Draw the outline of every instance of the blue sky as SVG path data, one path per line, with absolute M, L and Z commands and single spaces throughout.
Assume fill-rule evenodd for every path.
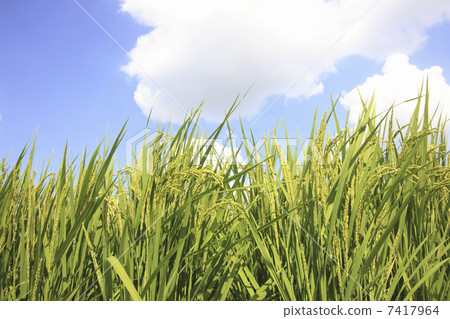
M 0 118 L 0 158 L 10 154 L 10 161 L 14 160 L 29 138 L 37 131 L 37 164 L 54 152 L 54 161 L 61 158 L 64 145 L 68 139 L 72 157 L 82 152 L 86 146 L 91 151 L 107 132 L 112 138 L 128 118 L 127 139 L 145 128 L 147 111 L 161 89 L 150 126 L 153 130 L 158 120 L 179 122 L 184 116 L 184 109 L 198 105 L 204 97 L 208 99 L 200 126 L 210 132 L 239 92 L 243 93 L 254 83 L 253 89 L 236 114 L 243 116 L 245 125 L 250 126 L 256 136 L 261 137 L 285 116 L 289 133 L 307 137 L 317 104 L 320 114 L 330 107 L 330 92 L 336 97 L 342 90 L 346 99 L 338 107 L 339 118 L 344 122 L 348 109 L 355 118 L 359 110 L 355 100 L 355 85 L 359 86 L 369 95 L 375 84 L 380 100 L 380 110 L 393 99 L 408 98 L 417 91 L 421 76 L 429 75 L 436 92 L 435 101 L 450 100 L 450 5 L 448 1 L 434 0 L 426 2 L 400 0 L 394 4 L 384 1 L 341 1 L 305 1 L 303 7 L 294 1 L 229 1 L 226 7 L 215 1 L 205 1 L 79 0 L 79 4 L 106 29 L 129 54 L 125 53 L 73 0 L 3 0 L 0 11 Z M 410 107 L 405 107 L 397 116 L 406 121 Z M 450 115 L 450 104 L 441 106 L 441 111 Z M 281 99 L 277 98 L 295 82 L 296 84 Z M 120 149 L 119 158 L 125 156 L 124 142 Z M 236 118 L 231 123 L 237 127 L 239 122 Z

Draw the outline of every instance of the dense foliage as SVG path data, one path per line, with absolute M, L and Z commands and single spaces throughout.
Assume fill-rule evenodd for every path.
M 110 145 L 99 146 L 89 160 L 85 155 L 75 162 L 70 162 L 65 154 L 58 172 L 50 172 L 44 167 L 38 175 L 33 167 L 34 146 L 24 150 L 15 164 L 10 165 L 5 158 L 0 164 L 0 294 L 2 300 L 347 300 L 450 300 L 449 227 L 450 193 L 450 170 L 443 121 L 434 126 L 428 111 L 428 91 L 418 101 L 409 125 L 400 128 L 395 122 L 392 111 L 376 116 L 373 100 L 364 103 L 364 111 L 355 127 L 340 127 L 334 109 L 312 128 L 310 143 L 282 149 L 276 138 L 266 138 L 261 152 L 255 153 L 256 142 L 251 132 L 242 131 L 247 140 L 235 152 L 247 153 L 248 163 L 234 163 L 230 159 L 211 163 L 206 159 L 214 150 L 212 142 L 226 129 L 231 137 L 228 119 L 237 103 L 200 150 L 193 147 L 192 140 L 201 135 L 195 124 L 201 110 L 192 113 L 173 136 L 166 128 L 144 149 L 134 165 L 120 169 L 114 167 L 116 150 L 124 135 L 124 129 Z M 327 132 L 331 120 L 337 132 L 332 138 Z M 295 156 L 302 148 L 306 151 L 300 163 Z

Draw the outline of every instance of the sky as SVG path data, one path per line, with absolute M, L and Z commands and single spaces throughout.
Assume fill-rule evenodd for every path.
M 428 77 L 431 94 L 431 109 L 450 116 L 450 2 L 446 0 L 356 0 L 260 1 L 102 0 L 1 0 L 0 10 L 0 157 L 14 161 L 26 143 L 36 135 L 36 159 L 38 164 L 52 155 L 56 168 L 67 141 L 72 159 L 86 148 L 90 153 L 105 136 L 114 137 L 127 120 L 127 133 L 119 151 L 119 159 L 126 157 L 127 140 L 132 141 L 145 127 L 151 109 L 150 131 L 157 130 L 158 122 L 180 124 L 188 111 L 206 100 L 199 125 L 205 131 L 212 132 L 238 95 L 251 89 L 234 114 L 231 123 L 239 136 L 239 116 L 257 139 L 267 135 L 283 118 L 290 136 L 308 137 L 317 106 L 319 116 L 331 107 L 330 96 L 342 95 L 336 109 L 340 121 L 344 124 L 348 111 L 350 124 L 355 124 L 362 108 L 356 86 L 366 99 L 376 92 L 377 111 L 384 111 L 393 103 L 416 97 L 423 79 Z M 410 103 L 400 106 L 395 114 L 400 123 L 406 123 L 414 106 Z

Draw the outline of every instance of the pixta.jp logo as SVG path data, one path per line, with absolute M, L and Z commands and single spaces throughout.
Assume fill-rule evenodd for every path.
M 232 137 L 211 139 L 205 138 L 193 138 L 190 143 L 191 165 L 236 165 L 242 167 L 249 165 L 259 164 L 266 167 L 267 163 L 265 159 L 271 155 L 267 153 L 275 150 L 278 161 L 277 165 L 288 165 L 286 158 L 289 152 L 290 164 L 295 161 L 296 165 L 302 165 L 307 161 L 313 161 L 319 165 L 325 165 L 322 154 L 312 141 L 308 139 L 304 140 L 300 144 L 297 139 L 283 138 L 261 138 L 254 142 L 247 139 Z M 147 161 L 146 165 L 148 173 L 152 173 L 155 166 L 160 167 L 167 164 L 176 155 L 174 150 L 169 149 L 173 138 L 162 132 L 153 132 L 147 128 L 134 135 L 126 141 L 126 165 L 136 167 L 142 169 L 142 150 L 147 149 Z M 152 153 L 159 148 L 158 159 L 154 162 L 148 159 L 153 159 Z M 161 151 L 161 147 L 166 147 L 165 151 Z

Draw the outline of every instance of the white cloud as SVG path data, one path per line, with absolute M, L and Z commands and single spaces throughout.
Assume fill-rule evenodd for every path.
M 134 60 L 156 79 L 163 88 L 184 108 L 197 107 L 204 98 L 208 99 L 202 115 L 208 120 L 220 120 L 237 95 L 244 92 L 254 83 L 252 90 L 238 110 L 242 116 L 253 116 L 258 112 L 269 95 L 282 93 L 364 12 L 374 1 L 348 0 L 313 0 L 305 1 L 287 0 L 271 1 L 255 0 L 237 1 L 195 0 L 191 1 L 173 0 L 122 0 L 122 10 L 129 13 L 142 24 L 154 27 L 151 32 L 138 38 L 135 48 L 130 53 Z M 324 91 L 319 76 L 329 72 L 335 72 L 334 64 L 339 59 L 355 53 L 381 62 L 390 54 L 396 52 L 410 54 L 422 45 L 426 39 L 426 29 L 435 24 L 450 18 L 450 0 L 408 0 L 386 1 L 379 0 L 367 13 L 336 45 L 287 92 L 287 98 L 306 98 Z M 181 121 L 185 114 L 135 63 L 131 62 L 122 68 L 128 75 L 137 77 L 139 82 L 134 99 L 146 115 L 159 93 L 152 115 L 163 120 Z
M 375 91 L 376 112 L 379 113 L 388 110 L 390 106 L 417 97 L 422 84 L 424 82 L 424 93 L 427 77 L 429 82 L 430 96 L 430 114 L 433 114 L 437 109 L 436 122 L 442 113 L 444 119 L 446 115 L 450 120 L 450 86 L 442 74 L 443 70 L 438 66 L 434 66 L 428 69 L 420 70 L 417 66 L 410 64 L 408 56 L 401 54 L 392 54 L 387 58 L 382 70 L 382 75 L 378 74 L 367 78 L 363 84 L 357 86 L 364 100 L 369 99 Z M 351 122 L 355 125 L 362 110 L 362 105 L 359 94 L 356 88 L 349 92 L 344 92 L 340 101 L 349 111 L 349 117 Z M 394 109 L 394 114 L 400 124 L 407 124 L 418 101 L 412 101 L 398 106 Z

